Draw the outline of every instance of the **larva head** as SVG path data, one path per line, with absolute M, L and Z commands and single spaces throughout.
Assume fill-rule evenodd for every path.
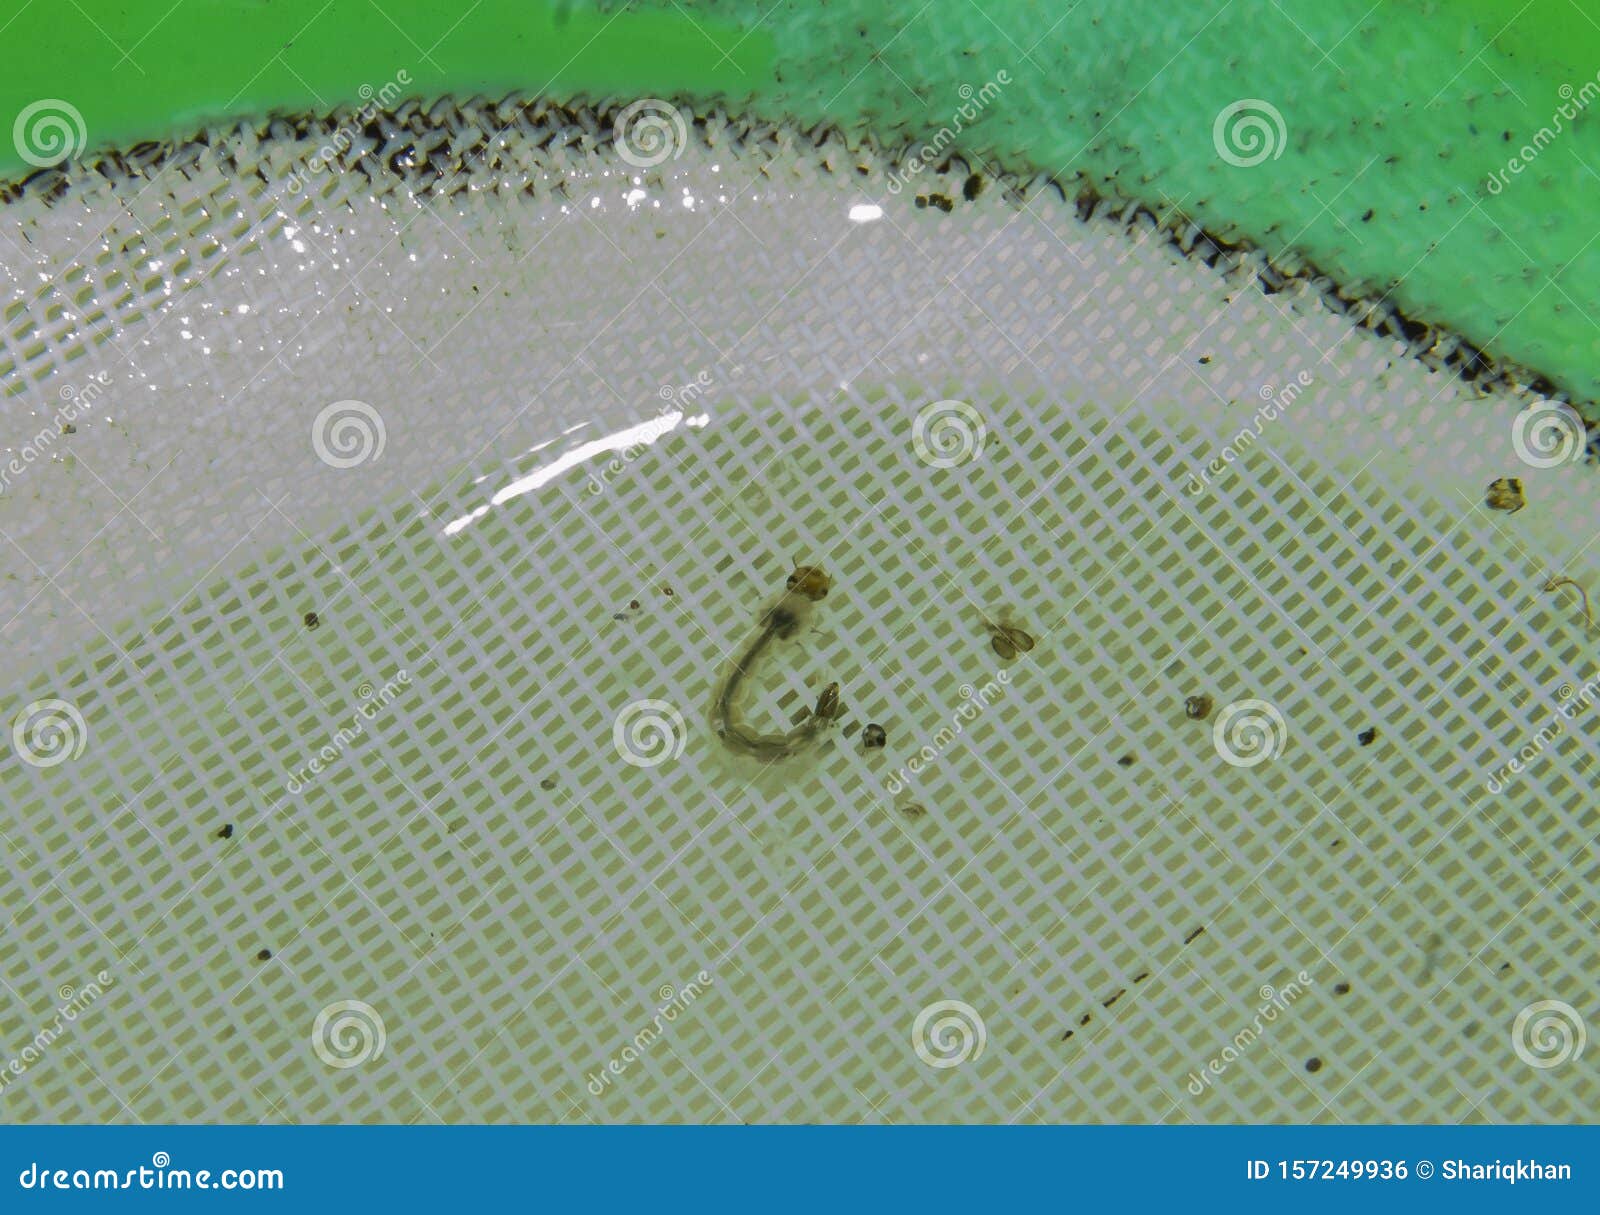
M 826 596 L 831 586 L 831 579 L 820 566 L 802 565 L 797 563 L 794 570 L 786 580 L 786 587 L 814 602 L 819 601 Z

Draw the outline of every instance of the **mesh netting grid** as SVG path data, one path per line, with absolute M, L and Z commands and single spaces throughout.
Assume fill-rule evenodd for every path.
M 8 323 L 9 391 L 47 417 L 58 382 L 120 386 L 64 456 L 7 493 L 6 536 L 28 561 L 6 590 L 7 632 L 38 673 L 12 681 L 11 705 L 62 697 L 84 718 L 83 752 L 52 768 L 6 763 L 7 1021 L 29 1025 L 103 969 L 107 991 L 3 1099 L 18 1120 L 1097 1120 L 1577 1118 L 1594 1105 L 1589 1063 L 1553 1076 L 1520 1060 L 1505 1027 L 1531 1001 L 1572 996 L 1594 970 L 1586 740 L 1575 730 L 1491 800 L 1483 783 L 1587 676 L 1582 611 L 1540 587 L 1549 570 L 1592 581 L 1587 467 L 1531 468 L 1512 452 L 1515 385 L 1472 387 L 1326 305 L 1311 282 L 1262 295 L 1250 254 L 1201 265 L 1137 218 L 998 189 L 962 199 L 965 169 L 918 181 L 951 212 L 872 189 L 886 171 L 875 151 L 712 119 L 675 161 L 645 173 L 530 107 L 493 162 L 462 165 L 468 185 L 520 170 L 561 189 L 412 196 L 401 175 L 322 174 L 302 193 L 280 185 L 317 136 L 219 131 L 138 195 L 85 176 L 54 203 L 27 194 L 7 206 L 48 274 Z M 726 755 L 708 724 L 715 685 L 798 559 L 834 576 L 815 624 L 763 668 L 748 716 L 788 724 L 830 677 L 842 684 L 846 718 L 817 750 L 765 771 Z M 322 407 L 376 401 L 382 457 L 333 469 L 309 440 Z M 1226 763 L 1213 728 L 1229 705 L 1260 699 L 1282 716 L 1281 752 L 1252 767 Z M 1199 495 L 1185 489 L 1266 397 L 1304 370 L 1313 383 Z M 383 1048 L 331 1066 L 318 1014 L 360 1000 L 382 1024 Z M 613 732 L 642 700 L 677 712 L 665 762 L 627 763 Z M 913 436 L 929 404 L 959 399 L 979 447 L 945 468 Z M 978 1020 L 958 1067 L 930 1064 L 918 1014 L 953 1000 Z M 1297 993 L 1254 1046 L 1193 1094 L 1187 1087 L 1256 1015 L 1267 991 Z M 438 148 L 507 116 L 470 107 L 395 120 L 391 142 L 439 125 Z M 1486 483 L 1517 475 L 1537 508 L 1503 516 L 1483 507 Z M 324 771 L 295 775 L 372 702 L 382 706 Z M 179 263 L 135 279 L 128 261 L 211 248 L 211 269 Z M 1037 644 L 1005 661 L 984 620 L 1023 627 Z M 862 749 L 865 722 L 887 727 L 883 751 Z M 613 438 L 662 417 L 656 442 Z M 630 1044 L 637 1057 L 590 1089 Z M 675 1016 L 639 1049 L 662 1006 Z

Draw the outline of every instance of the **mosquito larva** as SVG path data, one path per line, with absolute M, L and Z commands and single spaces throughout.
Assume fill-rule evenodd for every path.
M 763 613 L 756 635 L 735 662 L 720 687 L 713 708 L 714 725 L 720 738 L 731 751 L 767 762 L 787 758 L 807 748 L 843 714 L 838 682 L 831 682 L 820 693 L 814 708 L 806 710 L 803 721 L 786 732 L 763 733 L 755 730 L 739 718 L 738 697 L 740 689 L 774 641 L 791 638 L 806 624 L 813 604 L 826 596 L 832 581 L 820 567 L 797 565 L 786 581 L 786 590 L 774 606 Z

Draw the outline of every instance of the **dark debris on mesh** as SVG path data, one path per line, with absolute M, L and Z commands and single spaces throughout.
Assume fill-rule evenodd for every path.
M 218 170 L 237 177 L 254 175 L 269 185 L 258 152 L 268 145 L 311 142 L 328 169 L 401 184 L 418 199 L 487 190 L 536 196 L 565 193 L 565 183 L 529 180 L 516 158 L 499 154 L 511 132 L 539 149 L 571 148 L 580 153 L 601 151 L 615 144 L 615 119 L 631 98 L 577 99 L 567 103 L 512 94 L 499 100 L 406 100 L 391 110 L 346 106 L 321 115 L 279 114 L 257 121 L 239 121 L 179 139 L 142 142 L 126 149 L 104 150 L 0 184 L 0 205 L 31 197 L 53 205 L 99 182 L 137 184 L 169 171 L 184 176 L 210 158 Z M 1143 239 L 1155 235 L 1186 258 L 1223 272 L 1246 266 L 1255 288 L 1265 295 L 1308 294 L 1355 325 L 1404 344 L 1406 355 L 1483 391 L 1568 400 L 1561 386 L 1545 374 L 1497 357 L 1458 334 L 1404 313 L 1381 295 L 1342 286 L 1292 251 L 1273 258 L 1248 241 L 1230 241 L 1206 230 L 1176 207 L 1158 210 L 1138 200 L 1116 195 L 1082 177 L 1067 179 L 1016 171 L 972 151 L 961 151 L 926 169 L 919 179 L 928 183 L 916 200 L 924 206 L 933 198 L 946 213 L 993 191 L 1019 209 L 1051 193 L 1084 223 L 1109 223 Z M 721 109 L 696 111 L 690 99 L 679 99 L 691 137 L 710 147 L 812 157 L 824 171 L 858 173 L 862 154 L 879 161 L 885 174 L 903 171 L 919 145 L 910 139 L 897 145 L 828 124 L 803 127 L 736 115 Z M 1587 460 L 1600 460 L 1600 400 L 1570 400 L 1588 421 Z

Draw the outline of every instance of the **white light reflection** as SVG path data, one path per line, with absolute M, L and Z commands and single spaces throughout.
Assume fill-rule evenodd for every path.
M 709 423 L 709 414 L 688 417 L 680 410 L 667 410 L 652 418 L 607 436 L 584 443 L 562 454 L 548 464 L 508 484 L 495 493 L 488 503 L 445 525 L 442 534 L 449 536 L 457 534 L 495 507 L 537 489 L 570 470 L 601 454 L 650 445 L 681 425 L 703 427 Z

